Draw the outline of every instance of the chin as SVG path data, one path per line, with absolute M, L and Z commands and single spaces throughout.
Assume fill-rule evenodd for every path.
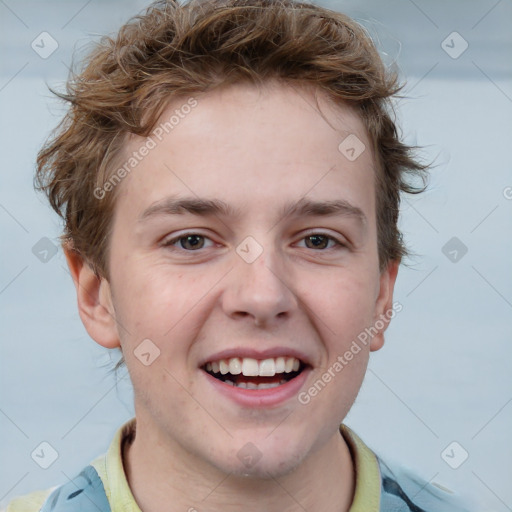
M 250 467 L 239 462 L 234 464 L 229 470 L 229 473 L 234 476 L 246 480 L 274 480 L 288 475 L 294 471 L 300 463 L 296 456 L 294 456 L 284 460 L 269 460 L 263 461 L 263 458 L 258 461 L 254 466 Z
M 265 480 L 269 480 L 283 477 L 293 472 L 300 464 L 305 457 L 304 446 L 276 446 L 275 443 L 268 443 L 260 449 L 250 441 L 244 442 L 242 448 L 231 453 L 227 459 L 214 461 L 214 465 L 223 472 L 245 479 Z

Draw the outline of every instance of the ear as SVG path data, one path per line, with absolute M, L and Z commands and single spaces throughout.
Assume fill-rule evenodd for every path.
M 79 313 L 81 320 L 90 336 L 99 344 L 107 348 L 120 347 L 120 342 L 115 317 L 115 311 L 113 307 L 110 285 L 106 279 L 98 276 L 78 252 L 68 245 L 64 244 L 63 249 L 72 278 L 76 288 Z
M 370 345 L 370 350 L 373 351 L 379 350 L 384 344 L 384 332 L 387 328 L 393 315 L 393 293 L 400 262 L 392 259 L 381 273 L 379 282 L 380 282 L 379 292 L 376 301 L 375 313 L 372 326 L 378 331 L 372 338 Z

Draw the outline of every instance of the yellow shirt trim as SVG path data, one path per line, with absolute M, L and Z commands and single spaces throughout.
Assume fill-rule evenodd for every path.
M 23 496 L 12 499 L 7 506 L 4 512 L 38 512 L 46 499 L 53 490 L 59 486 L 55 486 L 46 490 L 37 490 Z
M 381 475 L 377 459 L 375 455 L 354 432 L 347 426 L 343 424 L 340 427 L 340 431 L 348 445 L 351 452 L 355 467 L 356 479 L 354 497 L 349 512 L 380 512 Z
M 111 512 L 141 512 L 133 496 L 127 480 L 123 465 L 122 456 L 122 443 L 126 441 L 135 434 L 136 422 L 136 418 L 134 417 L 121 426 L 117 431 L 111 443 L 107 453 L 95 459 L 91 464 L 95 468 L 103 483 L 107 498 L 111 508 Z

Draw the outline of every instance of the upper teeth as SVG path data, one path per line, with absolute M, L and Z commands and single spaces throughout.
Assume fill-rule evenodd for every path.
M 217 361 L 206 363 L 206 370 L 215 373 L 238 375 L 241 374 L 250 377 L 254 376 L 270 377 L 280 373 L 290 373 L 294 371 L 298 371 L 300 366 L 300 362 L 297 358 L 291 357 L 283 357 L 271 358 L 259 361 L 253 358 L 236 358 L 224 359 Z

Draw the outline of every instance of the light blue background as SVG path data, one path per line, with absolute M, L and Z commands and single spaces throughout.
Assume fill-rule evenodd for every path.
M 512 202 L 503 192 L 512 185 L 512 30 L 512 4 L 508 1 L 355 1 L 322 3 L 355 17 L 369 29 L 388 64 L 396 63 L 408 84 L 399 105 L 399 117 L 407 142 L 425 147 L 421 154 L 427 161 L 437 158 L 428 193 L 404 200 L 401 225 L 410 248 L 417 254 L 399 274 L 395 298 L 404 305 L 388 331 L 385 349 L 372 355 L 368 376 L 347 421 L 376 452 L 413 469 L 428 480 L 469 493 L 485 503 L 480 510 L 506 511 L 512 509 L 512 391 L 511 370 L 512 343 Z M 88 336 L 78 317 L 75 292 L 61 250 L 45 264 L 33 255 L 32 248 L 43 236 L 56 242 L 61 230 L 58 219 L 32 185 L 35 157 L 39 147 L 63 114 L 62 108 L 51 96 L 45 84 L 62 88 L 74 48 L 79 50 L 98 34 L 112 32 L 146 4 L 141 1 L 4 1 L 0 2 L 0 62 L 1 154 L 0 223 L 2 234 L 0 277 L 1 328 L 0 467 L 0 506 L 16 495 L 66 482 L 107 447 L 116 429 L 133 414 L 132 396 L 125 369 L 121 371 L 119 383 L 107 371 L 120 356 L 96 345 Z M 29 456 L 40 441 L 47 441 L 60 453 L 56 463 L 44 471 Z M 60 46 L 48 59 L 41 59 L 29 45 L 43 31 L 48 31 Z M 454 440 L 468 451 L 470 457 L 455 471 L 439 455 Z M 450 58 L 440 44 L 455 30 L 470 44 L 458 59 Z M 440 250 L 455 235 L 469 248 L 467 254 L 454 264 Z

